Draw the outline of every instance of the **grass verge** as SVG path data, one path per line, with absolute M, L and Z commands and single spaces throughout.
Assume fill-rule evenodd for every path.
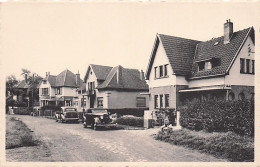
M 7 117 L 6 122 L 6 149 L 10 149 L 19 147 L 28 146 L 34 146 L 38 145 L 38 141 L 33 138 L 31 130 L 26 126 L 26 124 L 19 120 L 18 120 L 14 117 Z
M 179 145 L 206 153 L 213 155 L 219 158 L 224 158 L 229 160 L 233 162 L 254 162 L 254 139 L 250 137 L 246 136 L 241 136 L 236 134 L 232 132 L 222 133 L 209 133 L 201 131 L 192 131 L 187 129 L 183 129 L 177 131 L 167 130 L 163 132 L 159 132 L 155 137 L 156 140 L 161 140 L 175 145 Z

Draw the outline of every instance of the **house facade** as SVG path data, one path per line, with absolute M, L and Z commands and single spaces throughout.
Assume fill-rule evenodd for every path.
M 77 95 L 77 91 L 79 87 L 80 88 L 83 83 L 84 82 L 80 79 L 80 75 L 72 73 L 70 70 L 67 69 L 63 71 L 58 75 L 57 76 L 51 75 L 49 74 L 51 73 L 46 73 L 46 77 L 43 79 L 39 85 L 39 98 L 40 106 L 52 105 L 63 106 L 73 106 L 73 97 L 74 99 Z
M 149 100 L 148 96 L 144 93 L 148 93 L 148 86 L 144 78 L 144 73 L 139 71 L 135 69 L 131 69 L 125 68 L 121 66 L 111 67 L 91 64 L 89 65 L 85 76 L 84 81 L 86 85 L 86 92 L 82 94 L 83 99 L 80 101 L 85 104 L 87 104 L 83 107 L 88 108 L 106 108 L 110 109 L 133 108 L 148 108 Z
M 224 35 L 205 42 L 160 34 L 157 34 L 152 52 L 146 72 L 146 78 L 149 85 L 149 92 L 150 96 L 149 105 L 149 109 L 152 110 L 162 108 L 177 108 L 186 104 L 192 101 L 223 100 L 233 100 L 254 99 L 254 87 L 255 59 L 254 55 L 255 47 L 255 40 L 253 27 L 235 32 L 233 32 L 233 23 L 228 19 L 224 26 Z

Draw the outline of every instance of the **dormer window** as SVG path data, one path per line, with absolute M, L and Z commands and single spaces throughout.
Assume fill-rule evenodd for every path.
M 198 71 L 204 71 L 205 69 L 205 62 L 203 61 L 204 62 L 199 62 L 198 65 Z
M 204 61 L 201 61 L 197 62 L 198 66 L 198 71 L 200 71 L 211 70 L 211 69 L 216 67 L 220 65 L 220 59 L 216 58 L 212 58 Z

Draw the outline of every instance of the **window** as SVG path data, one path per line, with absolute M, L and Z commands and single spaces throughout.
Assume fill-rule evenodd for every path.
M 255 60 L 252 60 L 252 74 L 256 73 L 255 72 L 254 67 L 255 69 Z
M 168 71 L 167 67 L 168 69 L 168 64 L 164 65 L 164 76 L 168 76 Z
M 62 94 L 62 88 L 56 88 L 56 94 L 58 95 Z
M 163 108 L 163 95 L 160 95 L 160 108 Z
M 155 74 L 155 78 L 158 78 L 157 72 L 158 68 L 156 67 L 154 67 Z
M 250 65 L 250 60 L 248 59 L 246 59 L 246 73 L 249 73 L 250 69 L 249 71 Z
M 205 62 L 199 62 L 198 65 L 198 71 L 204 71 L 205 69 Z
M 160 70 L 159 74 L 161 78 L 163 75 L 163 66 L 159 66 L 159 72 Z
M 146 107 L 146 98 L 144 97 L 136 97 L 136 107 Z
M 255 67 L 254 60 L 248 59 L 240 58 L 240 73 L 249 74 L 254 74 L 254 69 Z
M 90 90 L 90 91 L 95 89 L 95 85 L 94 82 L 88 82 L 88 90 Z
M 43 80 L 43 84 L 46 84 L 48 82 L 45 80 Z
M 206 61 L 208 62 L 205 62 L 205 69 L 207 70 L 211 70 L 212 68 L 212 63 L 210 61 Z
M 42 95 L 49 95 L 48 88 L 42 88 Z
M 240 59 L 240 73 L 244 73 L 245 71 L 245 59 L 241 58 Z
M 165 94 L 165 108 L 169 107 L 169 94 Z
M 155 95 L 154 98 L 154 108 L 158 108 L 158 95 Z
M 99 108 L 103 108 L 103 97 L 97 97 L 97 107 Z
M 81 107 L 85 107 L 86 105 L 86 99 L 85 98 L 81 98 Z
M 154 67 L 155 74 L 155 78 L 169 77 L 168 76 L 168 64 L 164 64 L 166 65 L 157 66 L 159 67 Z

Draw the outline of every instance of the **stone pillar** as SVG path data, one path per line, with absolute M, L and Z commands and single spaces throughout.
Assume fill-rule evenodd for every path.
M 176 123 L 176 127 L 177 129 L 181 129 L 182 128 L 180 124 L 180 111 L 175 111 L 177 112 Z

